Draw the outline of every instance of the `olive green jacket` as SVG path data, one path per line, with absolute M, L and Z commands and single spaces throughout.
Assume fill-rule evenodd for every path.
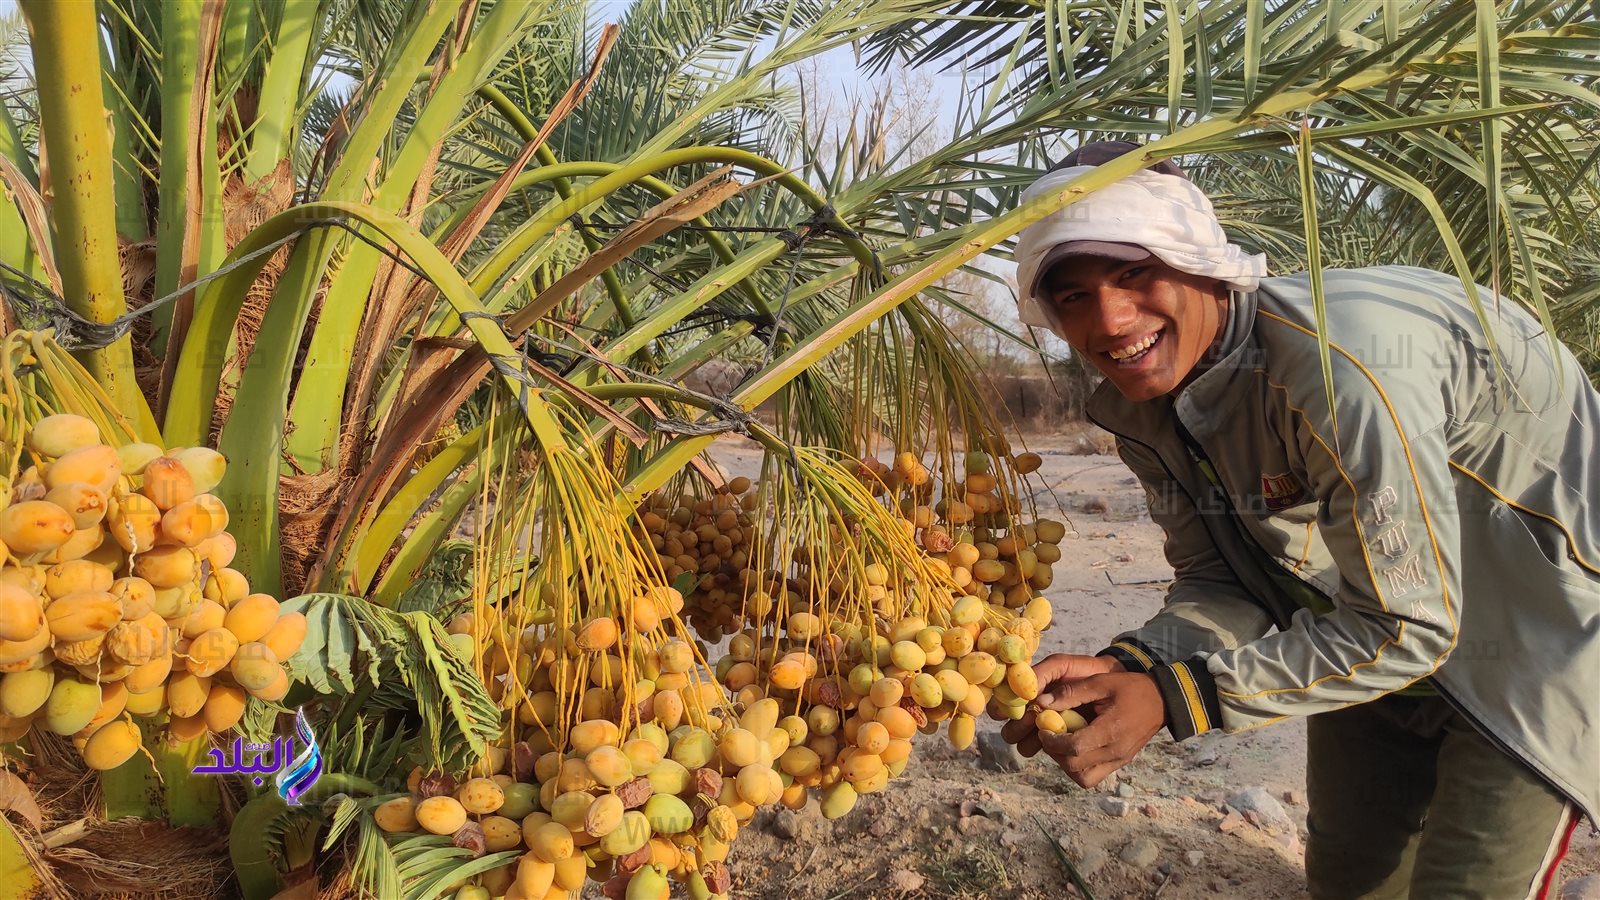
M 1233 732 L 1368 701 L 1425 680 L 1490 738 L 1594 817 L 1600 801 L 1600 506 L 1600 430 L 1600 398 L 1570 351 L 1551 342 L 1533 316 L 1478 289 L 1492 327 L 1486 335 L 1458 279 L 1421 268 L 1387 267 L 1324 273 L 1333 398 L 1324 378 L 1307 275 L 1265 279 L 1256 293 L 1232 297 L 1216 363 L 1175 396 L 1130 403 L 1107 382 L 1091 398 L 1090 417 L 1118 437 L 1120 454 L 1142 481 L 1176 575 L 1162 612 L 1107 650 L 1128 665 L 1154 672 L 1168 699 L 1169 729 L 1178 740 L 1216 727 Z

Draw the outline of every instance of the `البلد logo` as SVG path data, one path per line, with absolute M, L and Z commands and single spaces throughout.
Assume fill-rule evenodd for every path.
M 242 737 L 234 739 L 231 759 L 223 748 L 213 748 L 209 751 L 214 761 L 213 765 L 197 766 L 191 770 L 195 774 L 250 774 L 255 785 L 263 784 L 266 776 L 272 774 L 279 794 L 291 807 L 300 805 L 299 798 L 313 786 L 323 772 L 322 756 L 314 735 L 301 709 L 297 709 L 295 734 L 288 737 L 277 737 L 271 744 L 245 741 Z M 304 749 L 290 760 L 296 737 L 304 744 Z

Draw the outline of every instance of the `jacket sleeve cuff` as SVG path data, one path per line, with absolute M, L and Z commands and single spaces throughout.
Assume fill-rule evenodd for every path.
M 1107 656 L 1119 661 L 1128 672 L 1146 673 L 1162 663 L 1161 657 L 1139 640 L 1129 637 L 1125 637 L 1118 640 L 1108 647 L 1095 654 L 1097 656 Z
M 1221 710 L 1215 681 L 1202 657 L 1196 656 L 1184 661 L 1156 666 L 1151 672 L 1160 688 L 1166 708 L 1167 727 L 1174 740 L 1181 741 L 1221 726 Z

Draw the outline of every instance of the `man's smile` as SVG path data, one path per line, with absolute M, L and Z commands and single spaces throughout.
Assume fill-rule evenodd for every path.
M 1145 357 L 1158 345 L 1165 334 L 1165 328 L 1147 334 L 1140 338 L 1104 352 L 1103 355 L 1118 365 L 1128 365 L 1135 364 Z

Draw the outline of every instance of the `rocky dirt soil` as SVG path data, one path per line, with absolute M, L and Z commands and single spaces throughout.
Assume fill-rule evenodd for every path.
M 865 798 L 848 817 L 829 823 L 813 803 L 801 812 L 766 811 L 741 835 L 732 858 L 736 897 L 758 900 L 866 900 L 870 898 L 1083 898 L 1060 859 L 1069 858 L 1095 900 L 1238 898 L 1303 898 L 1303 850 L 1305 817 L 1304 722 L 1292 721 L 1231 737 L 1212 734 L 1178 745 L 1161 733 L 1135 762 L 1092 791 L 1077 787 L 1047 758 L 1024 760 L 998 739 L 998 723 L 982 723 L 977 747 L 958 753 L 940 736 L 920 736 L 912 765 L 886 791 Z M 1171 572 L 1161 553 L 1161 532 L 1146 514 L 1143 493 L 1100 432 L 1078 431 L 1064 435 L 1031 436 L 1026 443 L 1046 460 L 1032 481 L 1040 513 L 1070 523 L 1050 595 L 1057 614 L 1040 652 L 1094 653 L 1119 631 L 1139 624 L 1158 609 Z M 1582 824 L 1563 870 L 1568 884 L 1560 900 L 1600 900 L 1600 844 Z M 758 452 L 743 439 L 720 438 L 713 454 L 731 473 L 757 476 Z

